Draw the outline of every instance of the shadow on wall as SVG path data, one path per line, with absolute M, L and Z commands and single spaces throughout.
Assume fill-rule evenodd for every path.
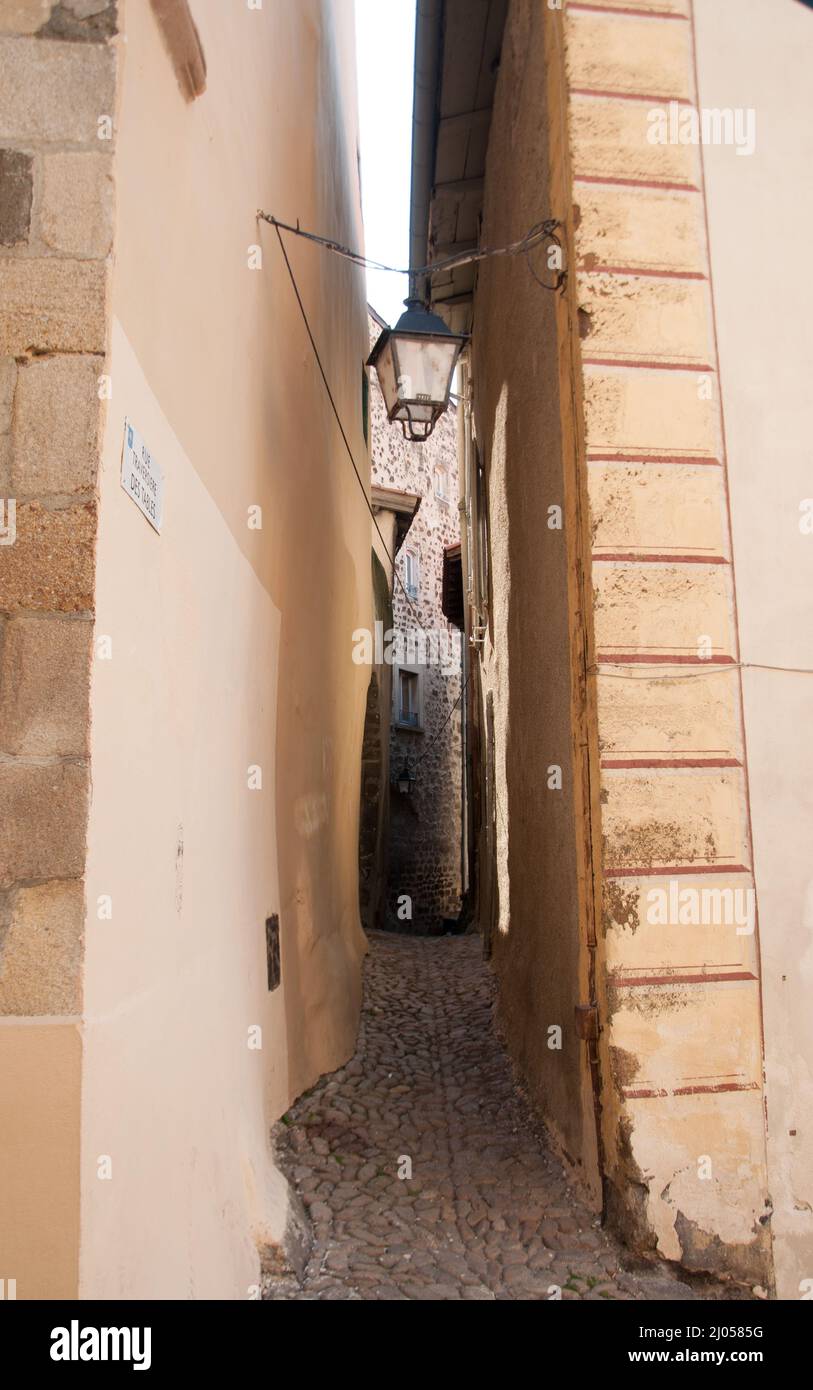
M 317 489 L 312 499 L 312 535 L 323 540 L 323 565 L 314 566 L 309 547 L 300 563 L 301 602 L 284 613 L 281 632 L 277 764 L 277 831 L 282 933 L 282 968 L 288 1040 L 288 1093 L 291 1098 L 306 1090 L 320 1074 L 342 1064 L 354 1051 L 361 997 L 360 959 L 366 949 L 359 923 L 357 880 L 358 822 L 357 781 L 364 705 L 362 669 L 352 664 L 350 636 L 356 624 L 357 567 L 332 520 L 331 496 Z M 327 592 L 323 580 L 324 573 L 332 577 Z M 307 643 L 302 642 L 303 629 L 311 635 Z

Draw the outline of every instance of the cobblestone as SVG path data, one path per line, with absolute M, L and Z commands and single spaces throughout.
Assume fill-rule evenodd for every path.
M 372 933 L 365 971 L 365 993 L 357 1052 L 353 1060 L 302 1096 L 273 1131 L 277 1160 L 309 1212 L 314 1242 L 301 1282 L 292 1275 L 267 1281 L 263 1296 L 275 1300 L 482 1300 L 619 1299 L 687 1300 L 743 1296 L 710 1281 L 688 1280 L 671 1266 L 633 1260 L 599 1222 L 565 1174 L 523 1098 L 492 1026 L 493 981 L 476 936 L 427 938 Z

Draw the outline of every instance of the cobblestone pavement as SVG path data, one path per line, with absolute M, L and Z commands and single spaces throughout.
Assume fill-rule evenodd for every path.
M 352 1060 L 301 1097 L 274 1130 L 278 1162 L 302 1198 L 313 1228 L 313 1247 L 301 1282 L 292 1276 L 267 1281 L 264 1296 L 271 1299 L 335 1300 L 650 1299 L 664 1300 L 726 1297 L 720 1286 L 682 1283 L 671 1267 L 630 1261 L 620 1245 L 603 1232 L 568 1182 L 516 1088 L 509 1063 L 491 1026 L 493 983 L 477 937 L 420 938 L 373 933 L 365 969 L 365 998 L 357 1053 Z M 404 1158 L 411 1160 L 411 1179 L 397 1176 Z

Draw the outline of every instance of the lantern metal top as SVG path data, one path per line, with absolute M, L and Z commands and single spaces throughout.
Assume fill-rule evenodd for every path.
M 389 420 L 401 422 L 404 436 L 414 442 L 422 442 L 430 436 L 437 419 L 447 410 L 457 358 L 468 339 L 467 335 L 453 333 L 439 316 L 428 310 L 416 296 L 412 295 L 405 301 L 406 309 L 394 327 L 383 330 L 368 359 L 367 365 L 377 368 Z
M 454 335 L 441 317 L 427 308 L 418 297 L 412 296 L 404 300 L 405 310 L 392 331 L 399 334 L 404 333 L 415 333 L 435 335 L 442 335 L 453 337 L 463 335 Z

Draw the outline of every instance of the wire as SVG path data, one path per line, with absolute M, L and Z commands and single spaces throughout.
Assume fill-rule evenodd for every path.
M 443 732 L 457 707 L 460 703 L 462 699 L 469 682 L 471 670 L 466 678 L 456 699 L 450 708 L 444 721 L 422 753 L 415 763 L 414 768 L 416 772 L 421 763 L 428 754 Z
M 611 678 L 633 680 L 651 680 L 673 681 L 686 680 L 721 674 L 736 670 L 755 669 L 793 674 L 813 674 L 813 668 L 800 668 L 751 662 L 727 662 L 723 664 L 710 663 L 706 669 L 680 674 L 645 674 L 637 675 L 627 671 L 617 671 L 607 670 L 606 666 L 624 666 L 629 664 L 621 661 L 610 663 L 594 663 L 588 666 L 586 670 Z
M 280 229 L 313 242 L 361 267 L 417 278 L 435 274 L 493 257 L 522 254 L 526 256 L 531 273 L 542 288 L 553 291 L 563 288 L 567 273 L 559 269 L 555 285 L 548 285 L 539 278 L 529 260 L 529 253 L 544 241 L 550 241 L 562 248 L 555 230 L 561 225 L 557 219 L 547 219 L 534 225 L 522 238 L 505 246 L 493 248 L 484 247 L 450 256 L 421 267 L 405 269 L 374 260 L 331 239 L 303 230 L 298 222 L 294 225 L 286 223 L 259 209 L 256 216 L 273 226 L 279 237 Z
M 362 478 L 357 466 L 329 383 L 320 356 L 280 231 L 281 224 L 274 223 L 275 229 L 291 283 L 325 388 L 346 450 L 365 502 L 385 553 L 392 564 L 394 577 L 398 582 L 421 630 L 429 637 L 429 633 L 423 625 L 413 602 L 398 572 L 395 556 L 389 550 L 371 504 Z
M 393 575 L 397 580 L 411 609 L 415 614 L 418 625 L 428 638 L 430 634 L 421 621 L 414 604 L 398 572 L 394 555 L 389 551 L 370 502 L 343 426 L 330 385 L 327 378 L 308 318 L 281 234 L 280 224 L 275 224 L 275 229 L 291 283 L 325 388 L 349 458 L 365 502 L 385 552 L 393 565 Z M 458 696 L 448 713 L 444 722 L 415 764 L 415 770 L 427 755 L 445 728 L 465 691 L 469 677 L 467 676 Z

